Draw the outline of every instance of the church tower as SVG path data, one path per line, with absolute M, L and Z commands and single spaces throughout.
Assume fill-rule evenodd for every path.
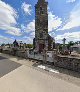
M 36 13 L 35 18 L 35 44 L 36 50 L 40 52 L 45 48 L 47 49 L 48 45 L 48 15 L 47 8 L 48 2 L 47 2 L 44 0 L 38 0 L 37 4 L 35 6 L 35 15 Z
M 39 52 L 42 52 L 45 47 L 48 51 L 49 45 L 49 39 L 47 39 L 51 37 L 49 36 L 48 31 L 48 12 L 47 5 L 48 7 L 48 2 L 44 0 L 38 0 L 37 4 L 35 6 L 35 37 L 33 41 L 34 47 L 35 50 Z M 51 39 L 52 39 L 53 38 L 51 38 Z

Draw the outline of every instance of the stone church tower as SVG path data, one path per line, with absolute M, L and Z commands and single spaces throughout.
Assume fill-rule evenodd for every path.
M 53 47 L 53 37 L 52 39 L 48 33 L 48 12 L 47 8 L 48 2 L 47 2 L 44 0 L 38 0 L 37 4 L 35 6 L 35 37 L 33 41 L 34 47 L 34 49 L 38 51 L 38 52 L 42 52 L 45 47 L 47 50 L 51 50 Z

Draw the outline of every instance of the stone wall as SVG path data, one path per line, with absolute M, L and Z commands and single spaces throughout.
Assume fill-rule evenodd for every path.
M 55 55 L 54 65 L 60 67 L 72 70 L 79 72 L 80 72 L 80 58 L 76 57 L 69 56 L 65 56 L 57 55 L 56 57 Z
M 27 58 L 28 56 L 28 52 L 26 51 L 19 50 L 15 51 L 11 50 L 3 50 L 1 53 L 9 54 L 15 56 L 22 57 L 23 58 Z
M 52 58 L 52 60 L 54 64 L 54 66 L 60 67 L 72 70 L 79 72 L 80 72 L 80 58 L 78 57 L 71 56 L 57 55 L 53 53 Z M 30 57 L 29 56 L 29 51 L 28 50 L 26 51 L 18 50 L 20 51 L 16 51 L 15 56 L 26 58 Z M 14 52 L 11 50 L 3 50 L 2 53 L 13 55 L 14 55 Z M 50 62 L 50 61 L 49 60 L 49 62 Z

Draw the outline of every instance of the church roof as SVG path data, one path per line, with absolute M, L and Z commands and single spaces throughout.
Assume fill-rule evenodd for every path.
M 55 39 L 48 34 L 48 38 L 54 40 L 55 40 Z

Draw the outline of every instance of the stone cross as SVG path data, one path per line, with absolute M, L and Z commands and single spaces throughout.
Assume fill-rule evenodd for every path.
M 63 45 L 65 45 L 66 38 L 65 40 L 65 38 L 61 41 L 63 41 Z
M 67 40 L 65 38 L 61 41 L 63 41 L 63 51 L 66 50 L 65 41 Z
M 45 47 L 43 50 L 43 63 L 46 63 L 47 61 L 47 51 Z

